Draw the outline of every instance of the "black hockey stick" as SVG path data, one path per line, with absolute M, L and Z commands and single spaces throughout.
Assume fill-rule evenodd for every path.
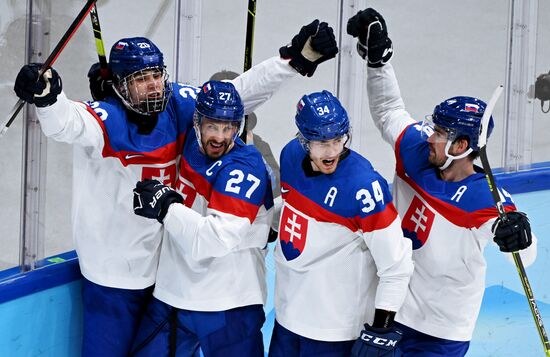
M 245 43 L 244 66 L 243 70 L 246 71 L 251 68 L 252 64 L 253 45 L 254 37 L 255 22 L 256 10 L 256 0 L 249 0 L 248 3 L 247 19 L 246 36 Z M 243 130 L 240 136 L 241 140 L 246 143 L 248 118 L 248 115 L 245 115 L 245 122 Z
M 106 58 L 104 44 L 102 37 L 101 29 L 96 4 L 94 4 L 90 12 L 90 14 L 97 52 L 100 66 L 100 73 L 101 77 L 105 79 L 108 78 L 109 73 L 107 60 Z
M 72 37 L 92 8 L 95 4 L 97 0 L 88 0 L 80 12 L 57 44 L 53 51 L 50 54 L 40 69 L 38 78 L 40 78 L 47 69 L 51 67 Z M 3 136 L 19 113 L 26 102 L 21 99 L 20 98 L 8 115 L 9 119 L 0 127 L 0 138 Z
M 245 49 L 244 62 L 244 71 L 246 71 L 252 67 L 252 57 L 253 51 L 254 31 L 255 26 L 256 6 L 256 0 L 249 0 L 248 3 L 247 26 L 246 31 Z
M 499 85 L 495 90 L 488 104 L 482 117 L 482 127 L 479 139 L 480 157 L 487 181 L 500 218 L 504 221 L 508 220 L 497 188 L 487 156 L 486 149 L 489 121 L 495 105 L 503 89 L 503 85 Z M 542 318 L 535 299 L 519 253 L 518 251 L 512 253 L 515 264 L 534 319 L 536 327 L 540 337 L 546 356 L 550 356 L 550 344 L 544 327 Z

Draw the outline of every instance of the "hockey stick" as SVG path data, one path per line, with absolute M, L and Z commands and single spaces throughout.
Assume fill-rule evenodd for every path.
M 88 0 L 82 9 L 67 30 L 48 57 L 40 69 L 38 78 L 40 78 L 47 69 L 51 67 L 72 37 L 92 8 L 95 4 L 97 0 Z M 19 113 L 26 102 L 21 99 L 19 99 L 10 112 L 7 119 L 0 127 L 0 138 L 3 136 Z
M 100 67 L 100 74 L 103 79 L 108 78 L 109 73 L 107 60 L 106 58 L 104 44 L 102 37 L 101 29 L 96 4 L 94 4 L 90 12 L 90 16 L 92 24 L 92 29 L 93 29 L 98 56 Z
M 245 52 L 244 59 L 244 71 L 246 71 L 252 67 L 253 42 L 254 40 L 255 17 L 256 15 L 256 0 L 249 0 L 248 3 L 247 28 L 246 29 Z
M 496 185 L 494 179 L 487 155 L 486 150 L 489 123 L 492 112 L 497 101 L 503 89 L 503 85 L 499 85 L 495 90 L 488 104 L 482 117 L 482 128 L 479 139 L 480 157 L 487 181 L 500 218 L 504 221 L 508 220 Z M 532 315 L 544 349 L 546 356 L 550 356 L 550 344 L 543 323 L 542 318 L 535 299 L 527 276 L 519 252 L 512 252 L 512 254 L 520 279 L 530 307 Z
M 251 68 L 252 64 L 253 45 L 254 37 L 255 22 L 256 10 L 256 0 L 248 0 L 247 23 L 245 44 L 244 65 L 243 71 L 246 71 Z M 240 136 L 241 140 L 246 143 L 248 118 L 248 114 L 245 117 L 245 123 L 243 131 Z

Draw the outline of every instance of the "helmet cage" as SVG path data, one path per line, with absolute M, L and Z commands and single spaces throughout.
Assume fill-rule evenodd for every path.
M 154 66 L 156 67 L 147 67 L 136 71 L 128 75 L 117 81 L 114 87 L 115 92 L 127 108 L 140 114 L 145 115 L 149 115 L 164 111 L 172 94 L 172 84 L 168 81 L 169 75 L 164 66 L 162 67 Z M 148 92 L 131 94 L 131 90 L 135 90 L 136 86 L 134 82 L 139 81 L 150 81 L 151 74 L 154 78 L 161 77 L 163 87 L 160 95 L 149 95 L 150 86 L 143 86 Z M 156 89 L 152 90 L 157 93 Z

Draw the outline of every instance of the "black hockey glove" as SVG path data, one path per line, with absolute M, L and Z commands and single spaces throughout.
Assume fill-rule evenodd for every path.
M 532 238 L 530 224 L 529 220 L 526 214 L 522 212 L 510 212 L 506 214 L 506 219 L 504 222 L 500 217 L 495 221 L 492 227 L 492 231 L 494 235 L 494 242 L 498 244 L 501 252 L 516 252 L 530 246 L 532 242 Z
M 48 68 L 39 80 L 39 71 L 43 64 L 35 63 L 31 63 L 22 67 L 17 75 L 14 86 L 14 91 L 19 98 L 30 104 L 34 104 L 38 107 L 45 107 L 51 105 L 57 101 L 57 96 L 61 93 L 62 87 L 62 82 L 56 70 L 52 68 Z
M 368 324 L 365 324 L 359 338 L 355 342 L 352 348 L 351 356 L 356 357 L 395 357 L 402 356 L 402 354 L 396 346 L 402 337 L 401 331 L 394 327 L 384 328 L 376 328 L 372 327 Z
M 113 82 L 111 73 L 109 72 L 107 78 L 102 78 L 101 71 L 99 62 L 95 62 L 90 68 L 87 75 L 89 80 L 89 86 L 92 97 L 95 101 L 104 100 L 108 96 L 114 96 L 115 94 L 112 85 Z
M 147 179 L 137 183 L 134 190 L 133 207 L 135 214 L 148 218 L 155 218 L 162 224 L 170 205 L 174 203 L 183 203 L 183 198 L 180 194 L 170 187 L 163 184 L 156 180 Z
M 335 57 L 338 52 L 338 49 L 333 30 L 326 22 L 319 22 L 319 20 L 314 20 L 313 22 L 302 27 L 299 33 L 293 37 L 291 43 L 286 46 L 281 47 L 279 51 L 281 57 L 285 59 L 290 59 L 289 64 L 301 74 L 310 77 L 314 74 L 318 64 Z
M 393 55 L 393 47 L 391 39 L 388 36 L 386 24 L 384 19 L 378 12 L 371 8 L 359 12 L 348 20 L 347 27 L 347 33 L 358 38 L 357 51 L 362 58 L 367 60 L 368 67 L 381 67 L 391 59 Z

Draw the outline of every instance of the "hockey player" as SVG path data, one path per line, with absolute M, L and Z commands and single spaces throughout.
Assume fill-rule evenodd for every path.
M 267 169 L 270 173 L 272 186 L 272 190 L 274 198 L 280 195 L 280 170 L 279 165 L 271 149 L 270 145 L 254 132 L 254 129 L 257 123 L 257 117 L 255 113 L 249 113 L 245 118 L 245 127 L 246 137 L 241 137 L 245 143 L 255 146 L 260 152 L 265 161 Z M 211 76 L 210 80 L 215 80 L 222 81 L 234 79 L 239 75 L 235 72 L 226 70 L 222 70 L 215 73 Z
M 399 346 L 406 356 L 463 356 L 467 352 L 483 297 L 486 265 L 483 255 L 484 246 L 493 239 L 504 253 L 530 248 L 521 253 L 526 265 L 532 263 L 536 256 L 535 238 L 531 236 L 529 221 L 524 213 L 517 212 L 511 197 L 502 187 L 498 187 L 507 213 L 508 221 L 499 220 L 483 171 L 473 163 L 478 154 L 478 143 L 482 116 L 487 105 L 479 99 L 461 96 L 448 99 L 436 106 L 432 114 L 423 122 L 416 122 L 405 109 L 392 66 L 388 63 L 393 53 L 392 43 L 388 36 L 384 18 L 373 9 L 366 9 L 348 20 L 347 32 L 358 38 L 357 51 L 367 62 L 369 105 L 373 119 L 385 140 L 395 149 L 396 173 L 393 187 L 404 235 L 412 240 L 415 269 L 410 282 L 408 294 L 396 317 L 404 334 Z M 489 134 L 494 124 L 491 117 L 489 125 Z
M 177 188 L 181 194 L 155 180 L 138 181 L 135 190 L 134 210 L 136 214 L 155 219 L 164 224 L 166 233 L 163 240 L 153 300 L 143 321 L 137 337 L 134 352 L 135 356 L 168 356 L 170 350 L 177 354 L 199 346 L 205 356 L 264 356 L 261 328 L 265 319 L 263 304 L 266 298 L 264 251 L 272 218 L 273 200 L 269 175 L 261 155 L 257 149 L 244 143 L 238 136 L 244 123 L 242 102 L 234 86 L 230 82 L 209 81 L 203 85 L 196 98 L 194 134 L 186 137 L 183 151 Z
M 350 149 L 351 129 L 346 111 L 330 92 L 324 91 L 303 96 L 298 103 L 295 120 L 299 131 L 298 136 L 284 147 L 281 154 L 281 187 L 283 202 L 279 228 L 279 241 L 275 251 L 276 269 L 275 308 L 276 319 L 269 352 L 269 356 L 349 356 L 352 351 L 354 356 L 392 356 L 398 351 L 395 347 L 401 336 L 393 324 L 394 313 L 400 308 L 407 292 L 407 286 L 413 267 L 411 256 L 411 242 L 403 237 L 398 216 L 386 181 L 374 170 L 369 161 Z
M 46 71 L 42 78 L 38 78 L 40 64 L 25 65 L 18 74 L 14 88 L 17 95 L 28 103 L 34 103 L 44 134 L 55 140 L 74 144 L 74 169 L 72 215 L 73 236 L 83 277 L 84 334 L 82 356 L 126 356 L 129 352 L 140 320 L 151 295 L 155 279 L 163 227 L 133 215 L 131 201 L 131 190 L 137 181 L 149 178 L 156 179 L 168 185 L 175 185 L 177 176 L 177 161 L 181 153 L 183 142 L 193 124 L 196 88 L 169 82 L 162 53 L 149 39 L 138 37 L 121 39 L 113 45 L 110 55 L 113 88 L 106 87 L 107 82 L 94 78 L 93 70 L 89 75 L 94 97 L 106 100 L 82 103 L 69 100 L 62 91 L 61 79 L 53 68 Z M 318 64 L 334 56 L 337 50 L 332 29 L 317 20 L 301 29 L 284 57 L 274 57 L 263 62 L 233 81 L 249 111 L 267 99 L 286 80 L 295 76 L 296 72 L 311 76 Z

